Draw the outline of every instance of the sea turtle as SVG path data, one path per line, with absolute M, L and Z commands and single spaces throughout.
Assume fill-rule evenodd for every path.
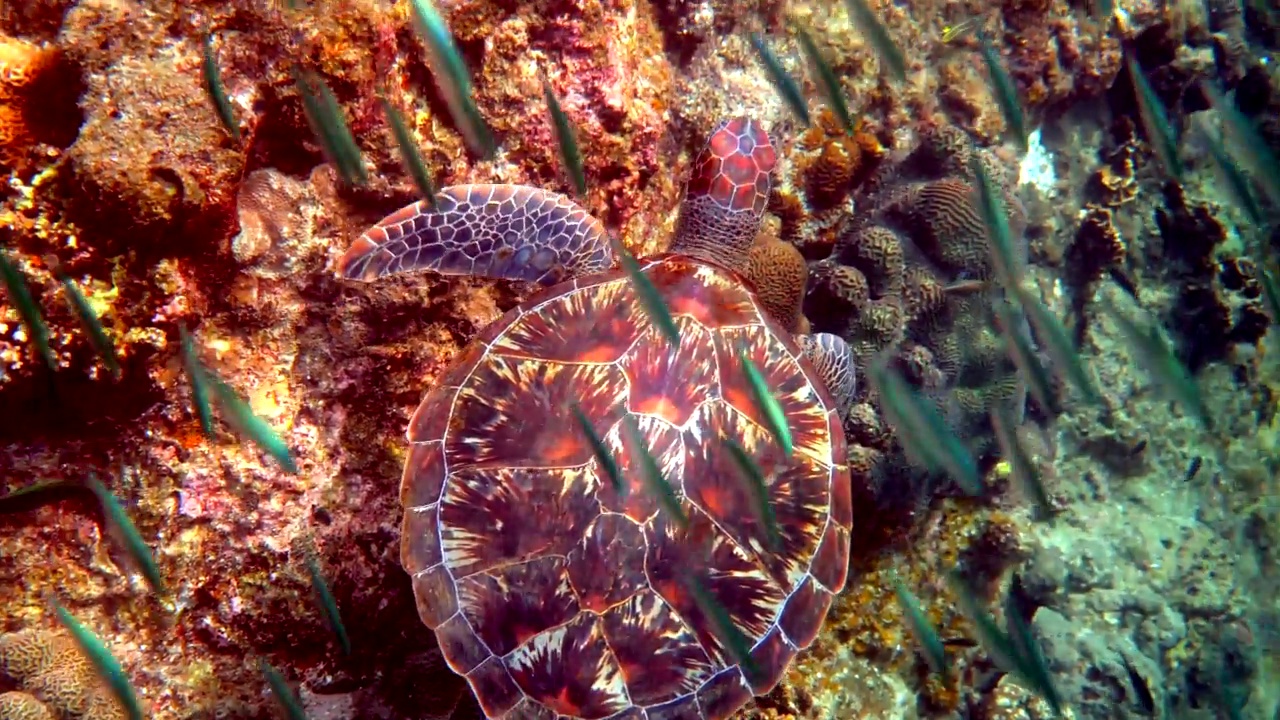
M 663 299 L 681 334 L 676 344 L 653 323 L 601 223 L 565 196 L 535 188 L 509 185 L 465 185 L 440 190 L 434 206 L 419 202 L 390 215 L 360 237 L 340 260 L 339 276 L 360 281 L 418 269 L 551 284 L 481 332 L 426 395 L 408 426 L 410 449 L 402 479 L 402 564 L 411 576 L 420 617 L 435 632 L 444 659 L 467 679 L 488 718 L 547 720 L 710 720 L 727 718 L 757 694 L 770 691 L 796 653 L 811 643 L 846 578 L 852 515 L 850 481 L 840 414 L 853 393 L 853 357 L 835 335 L 793 337 L 762 305 L 741 272 L 764 216 L 776 154 L 760 124 L 739 117 L 719 124 L 693 166 L 670 251 L 637 262 Z M 739 353 L 751 358 L 786 413 L 795 448 L 787 457 L 768 429 Z M 774 524 L 728 450 L 726 438 L 737 442 L 763 472 Z M 680 501 L 684 513 L 668 513 L 640 468 L 654 458 Z M 620 468 L 620 486 L 600 463 L 582 422 L 589 422 Z M 634 437 L 647 444 L 648 456 L 632 445 Z

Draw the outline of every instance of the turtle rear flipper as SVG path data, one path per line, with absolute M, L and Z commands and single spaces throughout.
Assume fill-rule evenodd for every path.
M 855 364 L 851 348 L 841 337 L 827 332 L 796 336 L 801 349 L 817 371 L 819 376 L 836 403 L 837 410 L 843 418 L 848 411 L 853 399 L 856 388 L 856 377 Z
M 394 212 L 368 230 L 350 247 L 337 264 L 340 278 L 368 281 L 396 273 L 427 270 L 446 275 L 462 275 L 535 282 L 551 286 L 569 277 L 607 270 L 615 261 L 604 226 L 568 196 L 528 186 L 474 184 L 448 187 L 438 193 L 434 207 L 421 200 Z

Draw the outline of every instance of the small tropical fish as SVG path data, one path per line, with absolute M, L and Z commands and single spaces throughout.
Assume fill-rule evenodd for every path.
M 762 36 L 758 33 L 751 33 L 750 40 L 770 80 L 789 108 L 807 129 L 811 124 L 811 118 L 802 92 L 796 80 L 788 73 Z
M 539 73 L 544 97 L 552 122 L 561 159 L 579 197 L 586 197 L 587 187 L 585 170 L 575 131 L 552 88 L 551 84 L 545 73 L 540 70 Z
M 161 595 L 165 592 L 161 575 L 150 548 L 145 541 L 123 507 L 115 497 L 94 475 L 90 474 L 86 486 L 93 492 L 101 507 L 110 535 L 115 539 L 142 574 L 154 592 Z
M 1025 117 L 1015 84 L 1009 75 L 999 54 L 991 44 L 983 32 L 975 31 L 980 51 L 986 65 L 994 96 L 1009 129 L 1013 133 L 1018 149 L 1025 154 L 1028 150 L 1028 134 Z
M 770 549 L 777 552 L 781 547 L 781 536 L 773 507 L 770 501 L 766 482 L 762 470 L 739 444 L 730 437 L 723 442 L 749 489 L 755 514 L 765 529 L 767 541 Z
M 1273 324 L 1280 322 L 1280 289 L 1273 273 L 1265 267 L 1260 267 L 1258 274 L 1265 301 Z
M 797 27 L 795 31 L 801 47 L 818 77 L 823 88 L 828 104 L 845 132 L 851 136 L 856 132 L 857 126 L 852 117 L 839 80 L 830 64 L 823 55 L 811 35 L 803 27 Z
M 1197 115 L 1195 119 L 1199 128 L 1222 175 L 1231 194 L 1239 205 L 1244 209 L 1250 220 L 1258 228 L 1266 225 L 1265 215 L 1251 189 L 1249 179 L 1240 167 L 1226 150 L 1221 140 L 1209 126 L 1203 115 Z
M 898 433 L 899 440 L 905 449 L 930 470 L 945 470 L 966 494 L 979 497 L 984 490 L 975 459 L 964 444 L 950 429 L 936 408 L 912 389 L 902 377 L 881 358 L 875 364 L 871 372 L 871 380 L 881 400 L 884 413 Z
M 1203 458 L 1197 454 L 1190 462 L 1184 476 L 1184 481 L 1189 482 L 1197 476 L 1202 466 Z
M 405 170 L 409 173 L 428 206 L 434 206 L 436 202 L 436 189 L 424 159 L 412 134 L 402 115 L 384 95 L 380 94 L 378 98 L 384 114 L 396 140 Z
M 1199 422 L 1205 430 L 1211 430 L 1213 426 L 1212 419 L 1197 382 L 1183 363 L 1177 358 L 1155 323 L 1135 321 L 1109 303 L 1104 303 L 1103 307 L 1116 322 L 1135 354 L 1158 384 L 1165 388 L 1166 392 L 1186 408 Z
M 1013 673 L 1048 702 L 1055 715 L 1062 716 L 1062 702 L 1046 663 L 1026 624 L 1017 613 L 1007 613 L 1010 629 L 1008 633 L 1000 629 L 993 618 L 988 614 L 970 585 L 956 570 L 948 573 L 948 582 L 957 597 L 961 611 L 973 624 L 979 641 L 996 662 L 1009 672 Z
M 329 626 L 337 637 L 340 645 L 346 655 L 351 655 L 351 642 L 341 618 L 336 601 L 324 577 L 318 560 L 313 552 L 309 549 L 304 551 L 305 561 L 314 591 L 316 592 L 317 600 Z
M 1066 329 L 1058 318 L 1026 289 L 1019 286 L 1014 293 L 1026 316 L 1036 331 L 1054 365 L 1054 370 L 1065 381 L 1074 385 L 1088 404 L 1097 406 L 1104 404 L 1102 396 L 1097 387 L 1090 372 L 1077 352 Z
M 990 411 L 990 418 L 994 434 L 1001 451 L 1001 456 L 1010 466 L 1010 478 L 1035 505 L 1039 519 L 1050 519 L 1055 513 L 1053 505 L 1037 466 L 1025 449 L 1018 436 L 1014 420 L 1008 409 L 1001 403 L 994 403 Z
M 944 26 L 941 36 L 941 41 L 945 44 L 949 44 L 969 34 L 981 26 L 982 18 L 978 16 L 974 16 L 953 25 L 948 25 Z
M 259 664 L 273 695 L 284 711 L 289 720 L 308 720 L 301 702 L 296 694 L 289 686 L 282 674 L 263 659 Z
M 254 414 L 248 404 L 228 385 L 206 368 L 205 373 L 222 418 L 239 433 L 250 440 L 276 460 L 281 467 L 291 474 L 297 474 L 298 469 L 286 444 L 265 421 Z
M 24 274 L 10 259 L 7 250 L 0 249 L 0 274 L 3 278 L 9 298 L 17 311 L 38 354 L 52 372 L 57 370 L 57 360 L 49 343 L 49 332 L 38 306 L 32 296 Z
M 191 382 L 193 403 L 195 411 L 206 437 L 211 439 L 215 436 L 207 375 L 199 359 L 193 338 L 184 326 L 180 326 L 179 331 L 181 342 L 184 367 Z
M 894 573 L 890 578 L 897 599 L 907 617 L 908 625 L 921 649 L 923 655 L 933 672 L 943 677 L 947 674 L 949 667 L 943 642 L 934 626 L 929 620 L 918 600 Z
M 592 448 L 593 454 L 600 468 L 608 477 L 615 491 L 620 498 L 625 498 L 628 494 L 628 486 L 623 480 L 616 461 L 577 402 L 571 404 L 572 411 L 579 426 Z
M 129 720 L 142 720 L 143 714 L 138 698 L 128 678 L 119 662 L 100 639 L 80 622 L 64 607 L 56 599 L 52 599 L 53 609 L 60 622 L 69 630 L 75 643 L 103 680 L 124 711 Z
M 73 281 L 59 271 L 58 276 L 64 288 L 64 295 L 72 311 L 77 315 L 88 334 L 91 342 L 108 369 L 117 380 L 122 376 L 122 369 L 117 359 L 114 346 L 90 304 Z
M 1015 314 L 1015 307 L 1007 301 L 997 300 L 994 305 L 1007 345 L 1007 351 L 1030 395 L 1045 412 L 1056 414 L 1060 408 L 1050 378 L 1049 372 L 1044 366 L 1032 345 L 1027 333 L 1025 317 L 1020 313 Z
M 1121 652 L 1121 657 L 1131 686 L 1135 693 L 1138 704 L 1144 715 L 1154 717 L 1156 713 L 1156 705 L 1154 696 L 1146 680 L 1136 669 L 1125 653 Z
M 1266 141 L 1259 133 L 1254 124 L 1229 101 L 1215 83 L 1202 81 L 1201 86 L 1212 106 L 1227 122 L 1234 135 L 1247 151 L 1247 162 L 1260 182 L 1273 206 L 1280 206 L 1280 161 Z
M 328 159 L 335 167 L 347 185 L 362 186 L 368 183 L 368 177 L 360 149 L 346 121 L 342 108 L 326 83 L 316 74 L 295 69 L 293 73 L 296 86 L 302 100 L 304 111 L 313 132 Z
M 222 80 L 212 42 L 212 33 L 205 35 L 203 43 L 203 79 L 206 92 L 214 106 L 220 121 L 236 143 L 241 142 L 241 134 L 236 116 Z
M 750 652 L 751 644 L 723 604 L 716 599 L 698 576 L 689 571 L 685 583 L 696 605 L 710 620 L 716 636 L 723 644 L 729 656 L 741 667 L 748 678 L 759 677 L 760 669 Z
M 780 404 L 769 389 L 762 372 L 747 354 L 745 347 L 740 347 L 738 353 L 748 384 L 753 404 L 761 415 L 766 426 L 786 456 L 790 456 L 794 449 L 793 437 L 784 412 Z
M 630 444 L 635 448 L 635 459 L 639 460 L 642 477 L 649 491 L 653 493 L 661 506 L 675 519 L 678 526 L 684 528 L 688 526 L 689 520 L 673 488 L 664 476 L 658 463 L 649 450 L 640 432 L 633 415 L 628 414 L 622 421 Z
M 483 159 L 490 159 L 496 151 L 496 143 L 474 100 L 470 74 L 444 20 L 430 0 L 409 0 L 414 23 L 426 46 L 428 64 L 454 121 L 471 151 Z
M 893 78 L 899 82 L 906 81 L 907 66 L 905 57 L 876 13 L 867 5 L 866 0 L 844 0 L 851 22 L 864 33 L 879 54 L 883 64 Z
M 650 319 L 671 344 L 673 348 L 678 347 L 680 342 L 680 333 L 674 319 L 657 289 L 641 270 L 636 260 L 615 238 L 612 242 L 614 251 L 637 293 L 643 308 Z
M 69 499 L 88 497 L 93 497 L 92 492 L 83 483 L 64 480 L 49 480 L 35 483 L 0 496 L 0 516 L 26 512 Z
M 1135 97 L 1140 120 L 1150 146 L 1167 173 L 1174 179 L 1181 182 L 1183 175 L 1183 167 L 1179 154 L 1177 134 L 1168 117 L 1167 111 L 1132 55 L 1125 53 L 1125 62 L 1134 87 Z
M 971 171 L 976 179 L 978 208 L 986 226 L 989 252 L 993 267 L 999 280 L 1007 290 L 1012 292 L 1021 286 L 1024 271 L 1021 262 L 1014 249 L 1014 243 L 1007 213 L 1000 193 L 976 155 L 971 164 Z

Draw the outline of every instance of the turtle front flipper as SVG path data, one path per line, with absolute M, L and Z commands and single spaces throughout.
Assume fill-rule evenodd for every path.
M 721 122 L 710 137 L 707 146 L 696 158 L 681 207 L 671 251 L 702 258 L 740 272 L 747 254 L 761 228 L 771 189 L 771 174 L 777 159 L 776 152 L 762 126 L 754 120 L 740 117 Z
M 434 207 L 421 200 L 392 213 L 364 233 L 338 261 L 338 274 L 345 279 L 371 281 L 387 275 L 424 269 L 447 275 L 464 275 L 535 282 L 552 286 L 568 277 L 606 270 L 615 263 L 609 237 L 602 224 L 567 196 L 533 187 L 507 184 L 478 184 L 447 187 L 438 192 Z
M 854 358 L 851 348 L 841 337 L 828 333 L 818 333 L 807 335 L 801 335 L 796 338 L 801 349 L 814 366 L 827 389 L 836 403 L 838 411 L 843 419 L 851 406 L 856 388 L 856 374 Z

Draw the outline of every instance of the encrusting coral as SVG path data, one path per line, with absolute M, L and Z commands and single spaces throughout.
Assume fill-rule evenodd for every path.
M 96 670 L 69 635 L 41 630 L 25 630 L 0 636 L 0 677 L 13 683 L 22 691 L 13 695 L 27 695 L 31 700 L 20 698 L 0 699 L 0 717 L 4 720 L 35 720 L 42 717 L 40 710 L 62 719 L 105 720 L 123 720 L 123 710 L 98 675 Z
M 48 707 L 33 696 L 27 693 L 18 691 L 11 691 L 0 694 L 0 720 L 54 720 L 54 717 Z

